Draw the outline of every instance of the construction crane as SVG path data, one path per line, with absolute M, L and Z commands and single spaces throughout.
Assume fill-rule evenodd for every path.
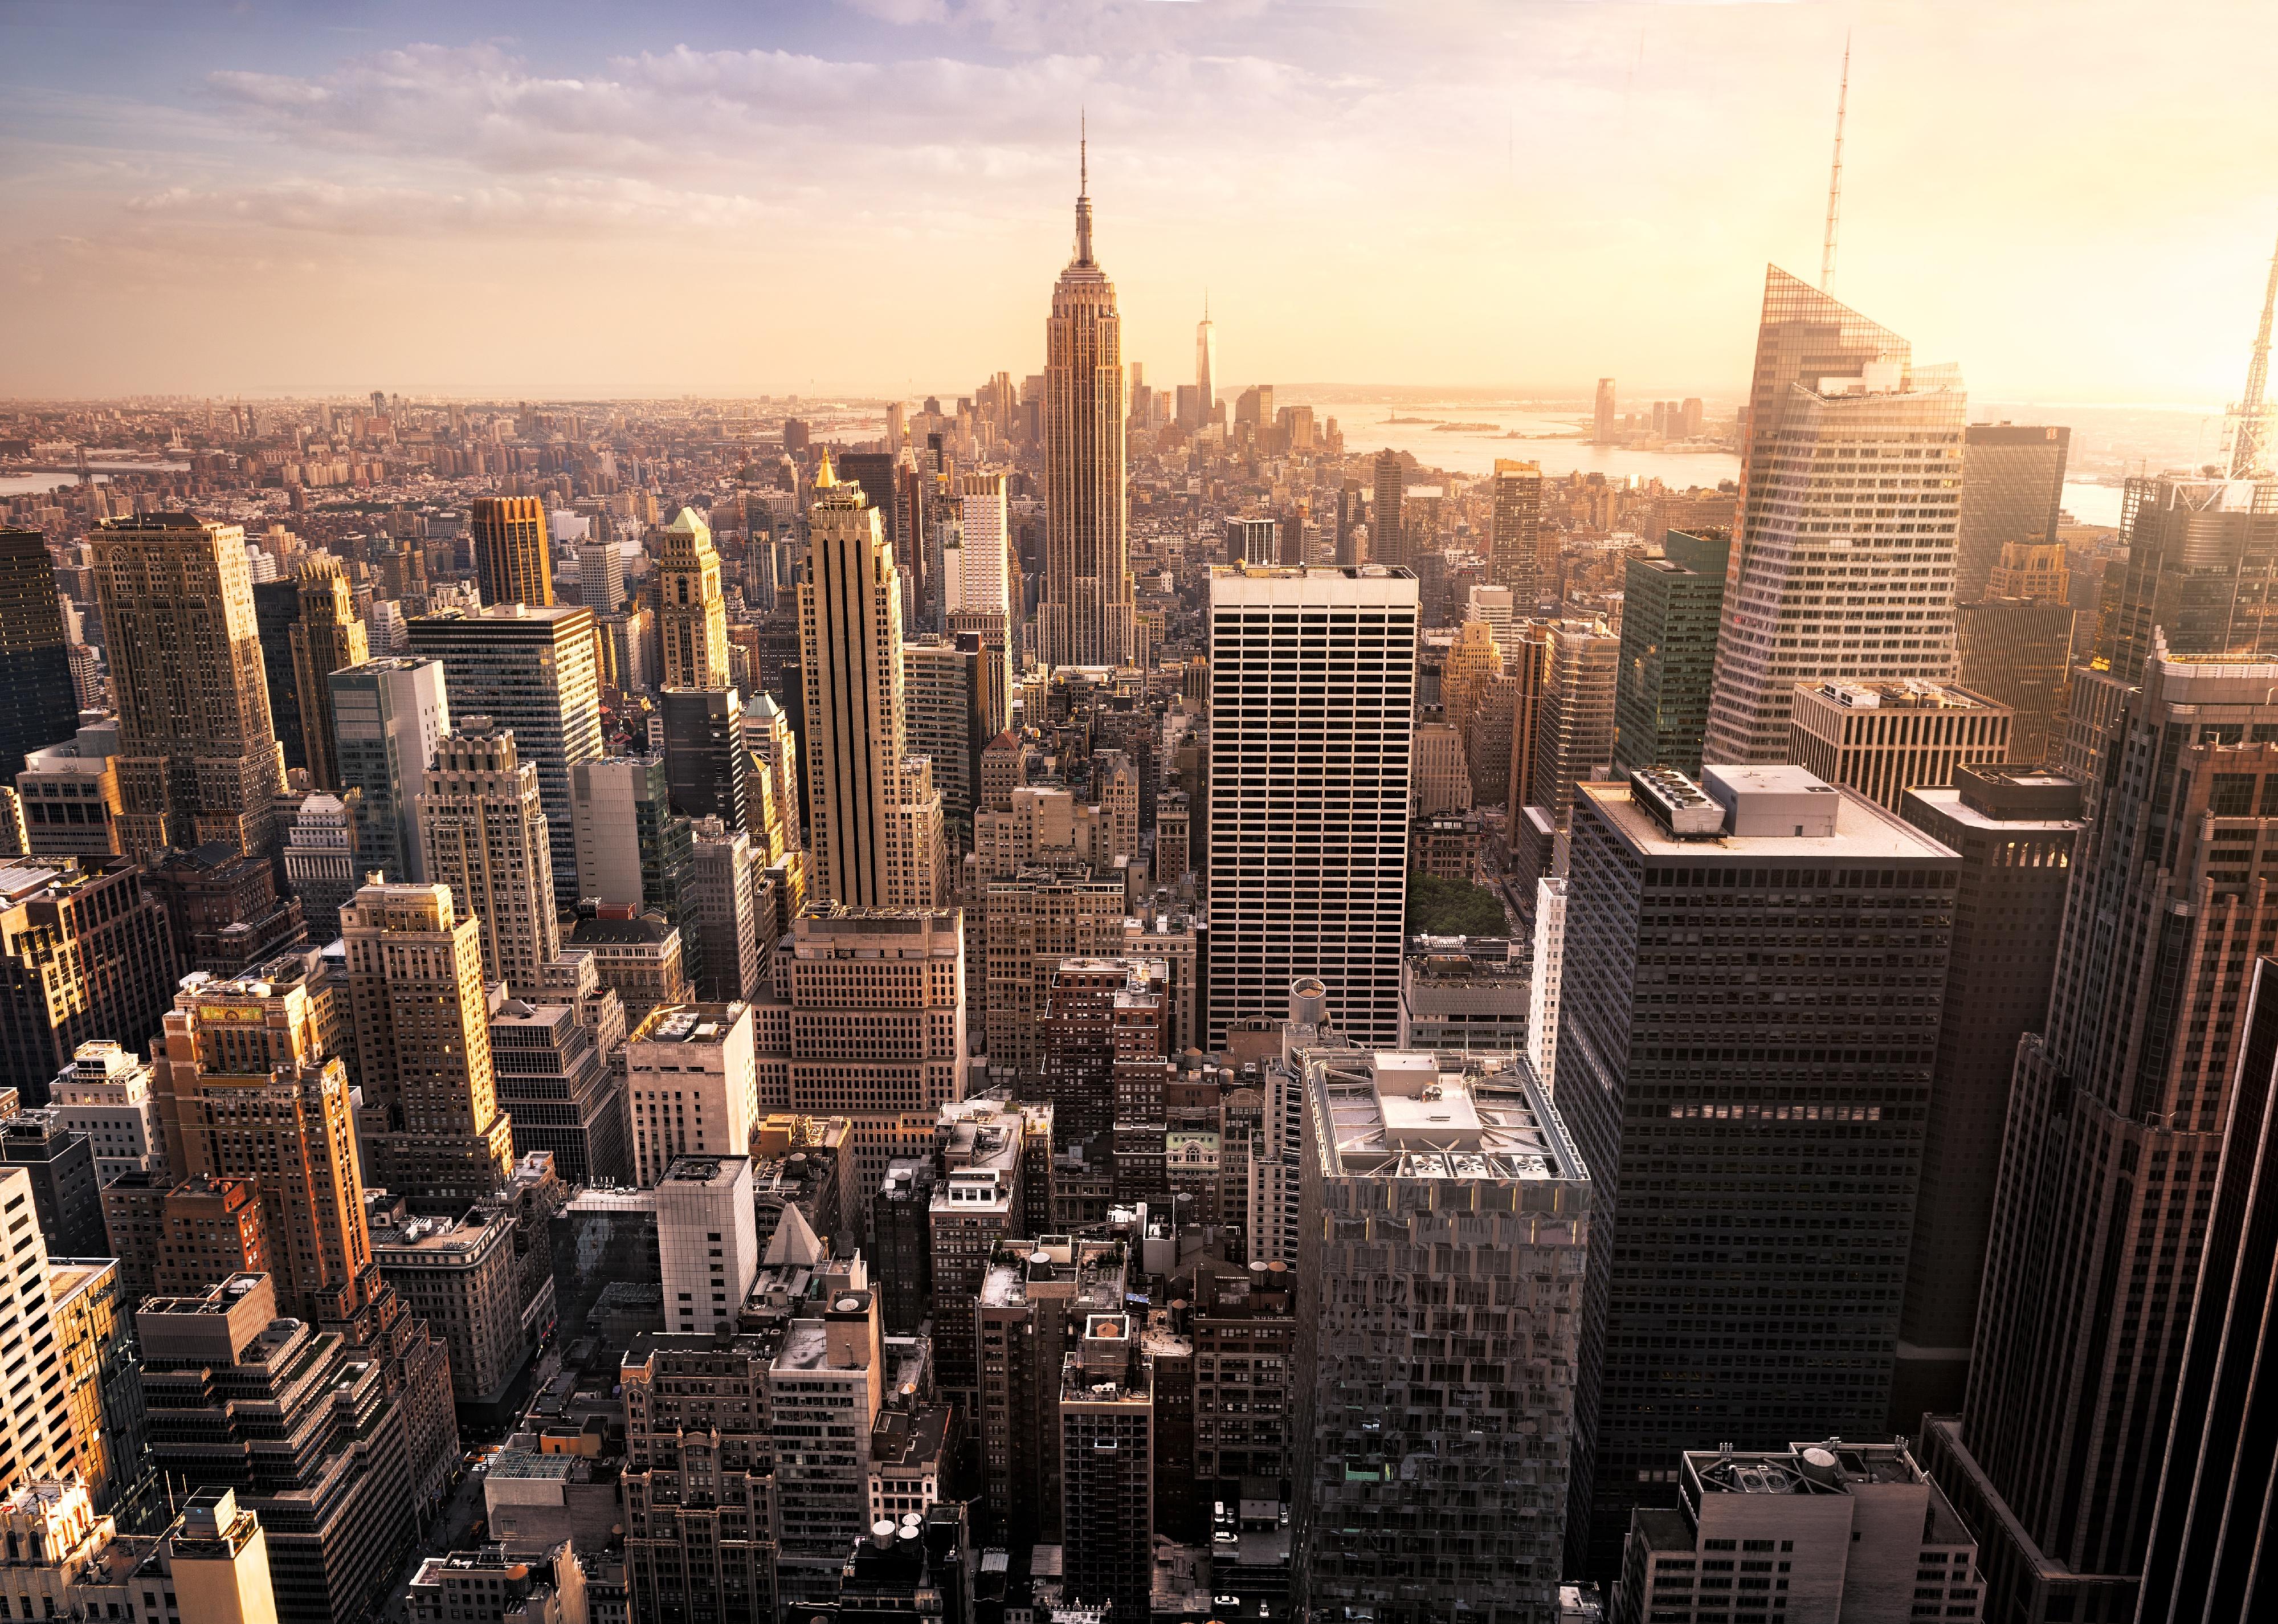
M 2251 478 L 2263 471 L 2263 440 L 2268 425 L 2265 404 L 2273 325 L 2274 303 L 2278 303 L 2278 252 L 2274 252 L 2265 301 L 2241 402 L 2232 408 L 2231 444 L 2228 477 L 2235 479 Z

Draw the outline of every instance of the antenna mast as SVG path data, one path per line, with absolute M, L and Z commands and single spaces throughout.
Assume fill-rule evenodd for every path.
M 2264 433 L 2267 425 L 2265 402 L 2272 336 L 2274 304 L 2278 303 L 2278 253 L 2274 255 L 2266 297 L 2241 402 L 2232 409 L 2232 442 L 2228 472 L 2231 479 L 2247 479 L 2261 471 Z
M 1826 215 L 1819 287 L 1823 293 L 1831 292 L 1835 265 L 1841 182 L 1844 127 L 1847 101 L 1848 66 L 1851 45 L 1847 32 L 1840 84 Z

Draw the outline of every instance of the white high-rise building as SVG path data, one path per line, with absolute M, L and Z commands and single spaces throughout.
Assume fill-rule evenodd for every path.
M 1293 980 L 1319 977 L 1342 1032 L 1364 1046 L 1389 1046 L 1397 1040 L 1419 597 L 1417 578 L 1407 570 L 1372 566 L 1214 568 L 1211 576 L 1210 646 L 1213 738 L 1210 839 L 1212 917 L 1207 1048 L 1223 1049 L 1229 1021 L 1281 1014 Z
M 644 1186 L 657 1184 L 675 1159 L 749 1153 L 752 1129 L 759 1113 L 753 1007 L 739 1001 L 723 1004 L 672 1004 L 657 1007 L 627 1040 L 624 1066 L 633 1120 L 637 1180 Z
M 1729 564 L 1703 759 L 1732 763 L 1790 762 L 1792 699 L 1799 684 L 1910 678 L 1947 681 L 1955 677 L 1954 575 L 1962 470 L 1965 396 L 1954 369 L 1915 367 L 1907 342 L 1775 267 L 1768 280 L 1753 394 L 1743 417 L 1742 536 Z
M 1508 586 L 1473 585 L 1469 590 L 1466 620 L 1482 622 L 1489 627 L 1493 640 L 1508 665 L 1517 658 L 1517 644 L 1520 629 L 1525 619 L 1525 611 L 1515 609 L 1513 590 Z
M 658 1222 L 659 1249 L 667 1329 L 719 1333 L 731 1330 L 760 1266 L 761 1251 L 757 1240 L 752 1164 L 748 1153 L 680 1159 L 663 1170 L 652 1194 Z
M 1559 992 L 1562 975 L 1568 880 L 1561 876 L 1538 879 L 1528 1015 L 1527 1056 L 1538 1076 L 1555 1092 Z
M 51 1113 L 60 1127 L 87 1135 L 99 1184 L 126 1173 L 158 1174 L 165 1169 L 165 1149 L 148 1063 L 114 1041 L 100 1038 L 78 1044 L 72 1064 L 55 1079 L 50 1090 Z
M 53 1355 L 56 1339 L 46 1245 L 36 1212 L 30 1173 L 20 1168 L 0 1169 L 0 1237 L 8 1246 L 9 1263 L 0 1269 L 0 1483 L 61 1476 L 76 1460 L 66 1383 Z
M 576 549 L 579 572 L 579 601 L 598 615 L 615 613 L 624 602 L 624 571 L 619 544 L 612 538 L 584 540 Z
M 1005 475 L 999 472 L 965 475 L 962 483 L 959 513 L 960 530 L 959 601 L 954 607 L 965 610 L 994 609 L 1009 610 L 1011 601 L 1008 589 L 1010 542 Z

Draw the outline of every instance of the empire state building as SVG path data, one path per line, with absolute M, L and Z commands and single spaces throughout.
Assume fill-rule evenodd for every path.
M 1127 560 L 1125 387 L 1114 287 L 1094 258 L 1087 172 L 1077 200 L 1075 255 L 1056 284 L 1047 330 L 1045 407 L 1046 570 L 1038 619 L 1038 656 L 1048 665 L 1118 665 L 1135 658 L 1135 623 Z

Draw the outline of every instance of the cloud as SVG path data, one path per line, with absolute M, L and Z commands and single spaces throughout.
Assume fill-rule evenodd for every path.
M 652 231 L 730 232 L 784 220 L 787 215 L 753 198 L 660 187 L 638 179 L 554 178 L 519 186 L 499 185 L 453 189 L 346 184 L 297 177 L 253 188 L 204 190 L 179 187 L 128 199 L 128 211 L 145 219 L 232 226 L 258 226 L 292 232 L 342 235 L 424 238 L 532 230 L 583 232 L 600 228 Z

